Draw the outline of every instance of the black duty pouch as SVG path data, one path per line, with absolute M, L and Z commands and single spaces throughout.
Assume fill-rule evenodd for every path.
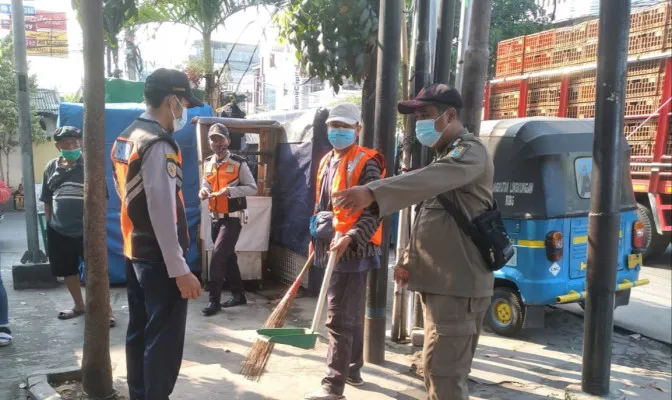
M 494 272 L 502 268 L 514 256 L 514 249 L 512 243 L 507 234 L 500 211 L 497 208 L 496 202 L 493 202 L 493 206 L 477 217 L 470 221 L 466 215 L 451 201 L 444 195 L 438 195 L 437 199 L 448 213 L 451 214 L 464 233 L 471 239 L 478 249 L 489 270 Z

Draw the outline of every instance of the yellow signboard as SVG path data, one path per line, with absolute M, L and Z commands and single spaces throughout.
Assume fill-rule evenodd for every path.
M 46 56 L 68 58 L 68 45 L 67 32 L 57 31 L 26 31 L 26 39 L 27 55 L 32 56 Z

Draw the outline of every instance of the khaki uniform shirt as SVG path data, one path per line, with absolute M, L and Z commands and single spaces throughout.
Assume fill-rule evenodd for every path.
M 493 295 L 494 274 L 489 271 L 477 248 L 438 201 L 435 196 L 444 194 L 465 213 L 470 220 L 484 212 L 494 202 L 492 194 L 494 167 L 492 159 L 483 143 L 465 128 L 456 139 L 427 167 L 401 175 L 373 182 L 366 185 L 373 193 L 379 207 L 381 217 L 391 214 L 398 210 L 423 202 L 416 216 L 409 244 L 398 264 L 409 271 L 408 289 L 417 292 L 464 297 L 485 297 Z

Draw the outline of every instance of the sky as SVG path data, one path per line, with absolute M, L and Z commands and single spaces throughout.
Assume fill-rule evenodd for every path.
M 71 7 L 71 0 L 24 0 L 24 6 L 32 6 L 39 10 L 67 13 L 67 32 L 69 48 L 69 58 L 59 58 L 28 56 L 29 74 L 37 75 L 39 88 L 56 89 L 62 95 L 75 92 L 80 88 L 83 77 L 82 30 Z M 172 24 L 143 26 L 136 32 L 136 43 L 140 49 L 143 60 L 154 62 L 154 68 L 165 67 L 172 68 L 185 63 L 189 55 L 191 44 L 202 37 L 200 33 L 185 26 Z M 239 42 L 256 45 L 262 34 L 264 25 L 269 24 L 269 13 L 263 10 L 258 11 L 253 8 L 237 14 L 227 20 L 225 25 L 213 34 L 213 40 L 233 42 L 237 40 L 240 33 L 245 30 Z M 0 4 L 9 4 L 12 0 L 0 0 Z M 0 37 L 9 32 L 0 30 Z M 266 33 L 273 35 L 273 30 L 269 28 Z M 120 63 L 124 53 L 120 53 Z M 252 21 L 251 25 L 246 27 Z

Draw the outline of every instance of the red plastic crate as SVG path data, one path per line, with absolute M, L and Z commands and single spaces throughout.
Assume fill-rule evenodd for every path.
M 628 47 L 628 54 L 631 55 L 656 52 L 662 51 L 665 37 L 665 28 L 659 27 L 651 30 L 636 32 L 630 35 Z
M 513 91 L 515 90 L 519 90 L 520 86 L 520 80 L 515 80 L 513 81 L 509 81 L 499 82 L 491 85 L 491 94 L 495 94 Z
M 513 39 L 503 40 L 498 43 L 497 56 L 499 58 L 506 58 L 518 56 L 523 54 L 525 46 L 525 37 L 518 37 Z
M 560 86 L 558 85 L 556 86 L 551 86 L 534 88 L 530 88 L 528 92 L 528 106 L 531 108 L 549 105 L 558 104 L 560 99 Z
M 550 49 L 555 45 L 555 38 L 556 32 L 555 28 L 550 30 L 544 31 L 537 33 L 525 36 L 525 53 L 534 53 Z
M 636 32 L 664 26 L 668 18 L 670 11 L 670 2 L 665 2 L 665 3 L 650 7 L 634 9 L 631 15 L 630 32 Z
M 517 108 L 519 103 L 520 95 L 520 91 L 511 91 L 509 92 L 499 93 L 491 96 L 490 106 L 491 110 L 500 110 Z
M 647 98 L 640 98 L 630 99 L 626 98 L 624 106 L 625 115 L 648 115 L 654 113 L 656 110 L 660 99 L 653 97 Z
M 490 112 L 490 114 L 489 118 L 492 120 L 508 119 L 517 118 L 518 114 L 518 112 L 517 107 L 516 109 L 500 110 L 494 110 Z
M 583 46 L 573 46 L 560 49 L 553 50 L 551 63 L 554 68 L 558 68 L 566 66 L 570 66 L 578 64 L 583 60 Z
M 541 87 L 553 85 L 560 85 L 560 77 L 556 75 L 554 76 L 544 76 L 529 78 L 528 83 L 530 88 L 537 87 Z
M 594 84 L 594 83 L 596 79 L 596 69 L 588 69 L 590 70 L 583 71 L 572 75 L 571 78 L 571 84 L 576 84 L 588 82 Z
M 594 118 L 595 114 L 595 103 L 581 103 L 579 104 L 570 104 L 567 109 L 567 118 Z
M 499 58 L 497 59 L 496 70 L 496 76 L 499 77 L 514 76 L 522 73 L 523 63 L 523 59 L 522 55 L 517 57 L 513 57 L 501 59 Z
M 656 74 L 663 72 L 664 64 L 664 60 L 647 60 L 633 63 L 628 65 L 628 69 L 627 72 L 628 76 Z
M 657 132 L 658 118 L 652 118 L 642 125 L 645 119 L 625 120 L 624 130 L 624 134 L 628 141 L 647 141 L 654 140 L 656 136 Z M 633 136 L 628 137 L 636 128 L 637 130 Z
M 573 44 L 572 39 L 573 41 L 572 34 L 572 27 L 566 27 L 562 28 L 556 28 L 555 48 L 559 48 L 571 46 Z
M 582 82 L 580 83 L 574 84 L 569 87 L 568 100 L 569 104 L 595 102 L 595 86 L 594 82 Z
M 598 43 L 596 42 L 592 42 L 594 43 L 589 43 L 583 46 L 582 59 L 582 63 L 593 63 L 597 61 L 597 49 Z
M 524 57 L 523 72 L 529 72 L 541 70 L 551 67 L 552 55 L 552 51 L 549 50 L 536 53 L 525 54 Z
M 586 39 L 589 40 L 597 40 L 599 35 L 599 19 L 595 19 L 587 22 L 586 33 Z
M 653 97 L 657 96 L 660 92 L 659 91 L 662 87 L 662 78 L 660 74 L 651 74 L 649 75 L 641 75 L 629 76 L 626 81 L 626 99 L 630 98 Z
M 672 49 L 672 21 L 669 21 L 666 26 L 666 30 L 665 34 L 666 36 L 666 40 L 664 46 L 664 50 L 668 50 Z
M 554 117 L 558 115 L 559 108 L 556 105 L 555 107 L 551 106 L 547 106 L 545 107 L 531 107 L 527 109 L 526 114 L 527 117 L 544 116 L 552 116 Z

